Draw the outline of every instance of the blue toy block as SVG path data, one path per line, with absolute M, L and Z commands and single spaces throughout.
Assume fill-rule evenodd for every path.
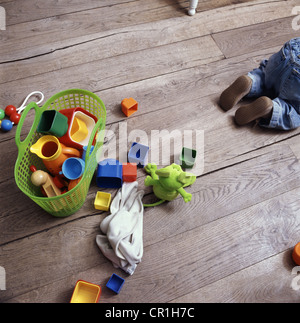
M 106 287 L 107 287 L 113 291 L 118 294 L 121 290 L 125 281 L 124 279 L 116 274 L 113 274 L 106 285 Z
M 142 168 L 143 167 L 147 164 L 147 160 L 149 149 L 149 147 L 141 144 L 139 143 L 134 142 L 132 145 L 128 154 L 128 159 L 129 163 L 136 163 L 138 167 Z
M 123 171 L 122 168 L 123 168 L 122 164 L 119 163 L 119 161 L 112 159 L 105 159 L 98 164 L 96 180 L 97 186 L 103 188 L 118 188 L 122 187 L 123 181 L 122 175 Z

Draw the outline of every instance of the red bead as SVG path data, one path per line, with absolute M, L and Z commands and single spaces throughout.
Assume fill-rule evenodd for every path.
M 36 167 L 33 165 L 31 165 L 30 168 L 31 172 L 33 172 L 37 171 Z
M 8 105 L 5 109 L 5 114 L 8 116 L 10 116 L 14 113 L 16 113 L 16 108 L 12 105 Z
M 14 124 L 18 124 L 21 117 L 22 116 L 18 113 L 16 112 L 10 115 L 10 119 Z

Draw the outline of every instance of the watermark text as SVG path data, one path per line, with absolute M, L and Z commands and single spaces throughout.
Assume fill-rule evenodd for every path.
M 6 12 L 4 8 L 0 6 L 0 30 L 6 30 Z
M 299 31 L 300 29 L 300 6 L 295 6 L 292 10 L 292 15 L 296 15 L 296 16 L 292 21 L 292 29 L 295 31 Z
M 6 272 L 3 266 L 2 268 L 0 265 L 0 291 L 2 290 L 6 290 Z
M 182 160 L 181 156 L 183 147 L 189 148 L 197 152 L 195 156 L 188 150 L 183 157 L 194 165 L 193 170 L 199 176 L 203 174 L 204 170 L 204 130 L 191 129 L 181 130 L 177 129 L 170 131 L 166 129 L 153 130 L 149 133 L 140 129 L 136 129 L 128 131 L 126 122 L 120 122 L 117 128 L 113 129 L 105 130 L 105 133 L 97 136 L 104 138 L 104 143 L 102 148 L 97 155 L 97 161 L 99 162 L 104 159 L 111 161 L 117 160 L 122 163 L 126 163 L 128 156 L 128 149 L 132 143 L 137 142 L 150 148 L 148 156 L 147 163 L 153 163 L 162 166 L 167 166 L 173 163 L 182 165 Z M 131 149 L 137 156 L 140 152 L 133 146 Z
M 294 267 L 292 271 L 292 275 L 296 275 L 296 277 L 294 277 L 291 284 L 291 288 L 296 291 L 299 291 L 300 289 L 300 266 L 295 266 L 297 267 Z

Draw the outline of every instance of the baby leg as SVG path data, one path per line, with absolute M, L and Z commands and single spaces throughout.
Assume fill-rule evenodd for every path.
M 242 106 L 236 111 L 235 116 L 235 120 L 238 125 L 244 125 L 256 120 L 261 119 L 267 120 L 264 122 L 270 121 L 273 111 L 273 103 L 271 99 L 267 97 L 261 97 L 256 100 L 250 104 L 243 106 Z
M 259 125 L 267 128 L 271 128 L 285 130 L 291 130 L 300 127 L 300 115 L 295 108 L 295 105 L 283 99 L 279 98 L 272 100 L 267 97 L 261 97 L 252 103 L 248 105 L 242 106 L 237 110 L 235 116 L 235 120 L 238 125 L 244 125 L 249 123 L 255 120 L 259 120 Z
M 223 92 L 220 97 L 220 105 L 225 112 L 235 106 L 238 102 L 246 96 L 249 97 L 259 97 L 264 94 L 265 84 L 265 70 L 267 63 L 267 59 L 260 63 L 260 67 L 254 70 L 246 75 L 241 76 L 232 84 L 225 90 Z
M 300 115 L 295 108 L 295 105 L 288 101 L 280 98 L 277 98 L 272 101 L 273 103 L 273 107 L 272 116 L 270 120 L 261 120 L 259 124 L 264 127 L 285 130 L 291 130 L 300 127 Z
M 268 64 L 269 60 L 263 60 L 260 64 L 259 68 L 254 69 L 254 70 L 248 73 L 248 77 L 250 77 L 252 81 L 252 84 L 251 89 L 247 95 L 247 98 L 258 98 L 264 95 L 266 95 L 266 82 L 265 84 L 266 78 L 266 68 Z

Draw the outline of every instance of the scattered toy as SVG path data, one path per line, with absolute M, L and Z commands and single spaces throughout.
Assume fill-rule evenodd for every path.
M 101 293 L 101 287 L 98 285 L 87 282 L 83 280 L 78 280 L 74 289 L 70 303 L 98 303 Z
M 104 211 L 108 211 L 110 206 L 111 200 L 111 195 L 110 193 L 102 192 L 98 191 L 95 198 L 94 205 L 95 209 Z
M 116 274 L 113 274 L 107 283 L 106 286 L 107 287 L 113 291 L 117 294 L 119 294 L 124 284 L 125 280 L 121 277 Z
M 300 241 L 294 248 L 292 256 L 295 263 L 300 266 Z
M 161 204 L 167 201 L 171 201 L 175 199 L 179 194 L 183 197 L 185 202 L 191 201 L 192 195 L 184 190 L 184 187 L 191 185 L 195 182 L 196 178 L 194 174 L 183 172 L 181 166 L 174 164 L 158 170 L 156 164 L 149 163 L 145 168 L 146 172 L 150 174 L 150 176 L 147 176 L 145 180 L 145 186 L 153 186 L 153 191 L 156 196 L 161 200 L 153 204 L 144 204 L 145 207 L 156 206 Z
M 124 164 L 123 165 L 123 181 L 126 182 L 132 182 L 136 181 L 137 177 L 137 164 L 135 163 L 126 163 Z
M 194 164 L 196 159 L 197 151 L 189 148 L 183 147 L 182 150 L 181 157 L 180 155 L 180 160 L 182 168 L 193 168 Z
M 114 159 L 106 159 L 102 161 L 98 164 L 98 166 L 96 180 L 97 186 L 103 188 L 119 188 L 122 186 L 123 180 L 122 175 L 123 171 L 122 170 L 122 164 L 118 161 Z
M 138 167 L 142 168 L 143 167 L 147 164 L 147 160 L 149 149 L 149 147 L 145 145 L 143 145 L 139 143 L 133 142 L 128 154 L 128 159 L 129 163 L 136 163 Z
M 138 110 L 138 102 L 132 98 L 126 98 L 122 100 L 121 104 L 122 108 L 122 112 L 128 117 L 130 116 Z

